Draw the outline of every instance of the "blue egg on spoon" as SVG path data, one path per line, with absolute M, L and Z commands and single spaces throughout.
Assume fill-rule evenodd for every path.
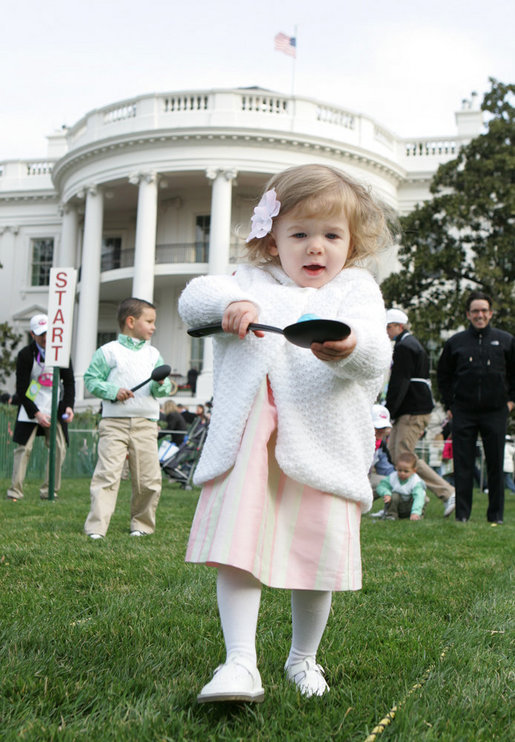
M 301 316 L 297 321 L 298 322 L 303 322 L 320 319 L 321 318 L 317 315 L 308 313 Z

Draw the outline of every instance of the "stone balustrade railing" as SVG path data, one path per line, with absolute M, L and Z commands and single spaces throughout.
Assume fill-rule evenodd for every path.
M 169 244 L 159 244 L 156 246 L 155 261 L 155 265 L 170 264 L 188 264 L 207 263 L 209 259 L 209 252 L 208 245 L 199 243 L 173 243 Z M 105 253 L 102 257 L 101 262 L 101 272 L 130 267 L 134 266 L 135 249 L 131 248 L 122 250 L 116 254 Z M 242 251 L 242 244 L 233 241 L 230 246 L 230 262 L 236 262 Z
M 37 161 L 35 162 L 29 162 L 26 164 L 27 170 L 27 176 L 51 175 L 54 163 L 47 161 Z
M 449 159 L 456 157 L 459 148 L 459 144 L 456 140 L 452 140 L 448 138 L 430 138 L 410 141 L 404 140 L 405 154 L 406 158 L 441 157 L 445 157 Z
M 55 161 L 47 160 L 36 161 L 34 160 L 9 160 L 0 163 L 0 192 L 4 191 L 31 190 L 44 190 L 53 189 L 51 176 Z
M 105 110 L 103 116 L 105 125 L 130 118 L 134 118 L 137 114 L 137 108 L 136 104 L 131 104 L 127 105 L 117 106 L 116 107 Z
M 163 101 L 164 113 L 172 113 L 180 111 L 191 111 L 208 110 L 209 106 L 209 96 L 204 94 L 180 94 L 174 95 L 172 94 L 168 96 L 164 96 Z

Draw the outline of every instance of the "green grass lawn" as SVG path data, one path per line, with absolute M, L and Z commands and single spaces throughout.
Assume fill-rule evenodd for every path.
M 285 681 L 282 670 L 290 645 L 289 592 L 264 588 L 257 636 L 258 659 L 265 689 L 263 705 L 196 705 L 196 694 L 224 655 L 215 597 L 215 570 L 183 564 L 183 558 L 198 491 L 186 492 L 169 483 L 164 483 L 156 535 L 141 539 L 129 538 L 129 483 L 123 483 L 116 512 L 105 540 L 92 542 L 81 533 L 89 503 L 88 480 L 65 480 L 57 503 L 40 502 L 37 483 L 27 482 L 25 501 L 14 503 L 3 499 L 8 482 L 2 484 L 0 552 L 1 620 L 0 739 L 5 740 L 156 740 L 363 740 L 396 704 L 395 718 L 376 739 L 412 742 L 417 740 L 507 740 L 513 737 L 513 624 L 513 587 L 515 496 L 507 495 L 505 526 L 492 527 L 485 522 L 486 497 L 476 492 L 472 520 L 466 525 L 443 519 L 441 502 L 432 499 L 423 522 L 378 521 L 364 515 L 362 531 L 364 586 L 360 592 L 335 594 L 330 621 L 318 655 L 332 691 L 325 697 L 305 700 Z

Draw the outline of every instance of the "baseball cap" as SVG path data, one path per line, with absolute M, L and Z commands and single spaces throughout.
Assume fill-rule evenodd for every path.
M 386 315 L 386 322 L 387 324 L 391 323 L 406 324 L 408 323 L 408 317 L 406 313 L 399 309 L 393 308 L 387 310 Z
M 30 330 L 34 335 L 38 336 L 46 332 L 48 327 L 48 319 L 47 315 L 43 314 L 37 314 L 32 317 L 30 321 Z
M 374 428 L 379 429 L 390 427 L 392 427 L 390 416 L 388 409 L 382 405 L 376 404 L 372 408 L 372 419 Z

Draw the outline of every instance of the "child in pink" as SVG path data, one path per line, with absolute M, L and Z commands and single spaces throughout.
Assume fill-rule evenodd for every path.
M 315 656 L 329 616 L 332 591 L 361 589 L 361 566 L 359 535 L 361 513 L 370 509 L 372 498 L 368 475 L 374 452 L 374 433 L 370 412 L 390 361 L 390 345 L 385 332 L 385 311 L 379 288 L 363 264 L 390 240 L 384 213 L 366 189 L 339 170 L 323 165 L 307 165 L 288 169 L 270 180 L 252 218 L 252 229 L 247 241 L 250 264 L 239 266 L 233 276 L 203 276 L 190 281 L 179 301 L 179 312 L 189 326 L 222 322 L 224 332 L 214 337 L 214 400 L 209 432 L 195 476 L 196 483 L 203 485 L 188 544 L 187 561 L 218 567 L 217 594 L 227 658 L 198 696 L 199 702 L 232 700 L 262 701 L 264 693 L 256 660 L 255 637 L 262 584 L 292 591 L 292 644 L 285 668 L 287 676 L 305 696 L 322 695 L 329 689 Z M 284 327 L 307 315 L 345 322 L 352 330 L 345 339 L 314 343 L 308 349 L 295 346 L 276 333 L 248 332 L 249 324 L 255 322 Z

